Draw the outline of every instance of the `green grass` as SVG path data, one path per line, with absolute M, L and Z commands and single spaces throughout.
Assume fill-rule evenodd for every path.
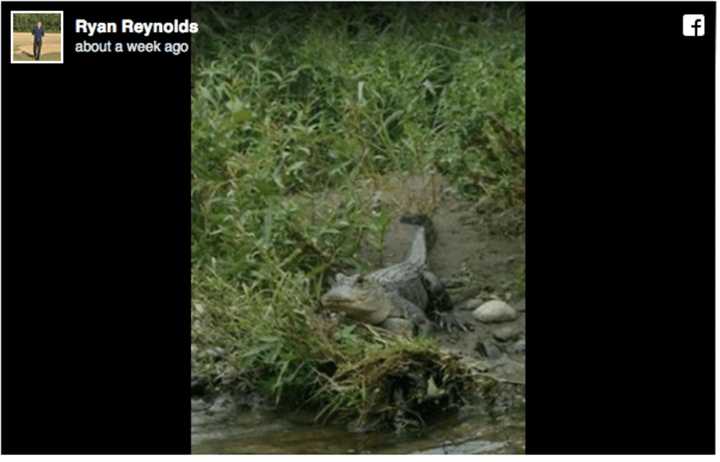
M 449 407 L 471 388 L 461 363 L 426 339 L 400 339 L 367 327 L 341 324 L 317 311 L 317 301 L 330 275 L 341 269 L 357 269 L 364 264 L 356 257 L 363 243 L 380 244 L 389 216 L 372 214 L 357 185 L 362 180 L 400 172 L 436 172 L 449 178 L 459 194 L 470 200 L 489 200 L 500 208 L 521 207 L 524 199 L 524 11 L 519 5 L 412 5 L 378 4 L 219 5 L 195 4 L 193 14 L 201 29 L 193 40 L 192 79 L 192 203 L 193 373 L 211 381 L 215 390 L 260 391 L 280 404 L 313 405 L 321 418 L 342 417 L 357 419 L 366 426 L 405 425 L 392 398 L 392 385 L 403 382 L 418 414 L 407 421 L 422 422 L 428 379 L 448 391 L 442 404 Z M 409 372 L 419 366 L 420 376 Z
M 30 32 L 37 23 L 38 21 L 42 22 L 45 32 L 60 32 L 62 25 L 60 19 L 61 18 L 60 14 L 40 14 L 18 13 L 13 15 L 13 32 Z

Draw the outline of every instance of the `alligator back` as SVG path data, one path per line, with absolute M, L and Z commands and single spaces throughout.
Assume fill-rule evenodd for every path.
M 379 284 L 390 292 L 396 293 L 405 299 L 411 302 L 423 311 L 429 302 L 428 295 L 422 281 L 422 274 L 425 269 L 427 251 L 425 243 L 425 233 L 423 227 L 418 227 L 414 239 L 407 257 L 403 262 L 380 269 L 366 276 L 366 278 Z
M 368 275 L 368 278 L 387 286 L 397 283 L 401 284 L 413 278 L 418 278 L 425 268 L 427 260 L 427 238 L 432 225 L 428 218 L 424 216 L 417 217 L 409 217 L 401 219 L 401 222 L 416 225 L 417 229 L 405 260 L 397 264 L 380 269 Z

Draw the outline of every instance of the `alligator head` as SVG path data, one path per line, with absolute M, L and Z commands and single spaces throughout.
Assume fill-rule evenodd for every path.
M 342 274 L 337 274 L 335 283 L 330 290 L 321 297 L 321 305 L 328 309 L 345 314 L 353 319 L 371 324 L 378 324 L 382 322 L 390 315 L 394 306 L 386 290 L 380 285 L 363 277 L 363 275 L 346 276 Z

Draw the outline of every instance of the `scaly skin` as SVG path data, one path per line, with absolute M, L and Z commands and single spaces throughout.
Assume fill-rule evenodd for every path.
M 425 334 L 430 331 L 431 325 L 427 315 L 429 311 L 442 327 L 448 328 L 457 327 L 464 328 L 448 313 L 438 312 L 449 307 L 449 298 L 443 286 L 433 274 L 426 271 L 427 261 L 426 235 L 433 235 L 427 231 L 431 224 L 427 217 L 409 217 L 400 221 L 411 224 L 419 225 L 407 257 L 403 262 L 380 269 L 365 275 L 346 276 L 342 274 L 337 275 L 335 284 L 321 299 L 322 307 L 345 314 L 352 319 L 383 327 L 398 333 L 413 334 L 418 331 Z

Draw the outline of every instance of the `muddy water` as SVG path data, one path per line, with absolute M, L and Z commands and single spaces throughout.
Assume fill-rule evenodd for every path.
M 353 433 L 340 426 L 319 425 L 313 424 L 311 415 L 297 413 L 283 415 L 267 411 L 233 411 L 212 415 L 205 412 L 194 412 L 192 418 L 192 450 L 194 454 L 353 454 L 511 454 L 524 453 L 524 419 L 522 415 L 507 416 L 500 419 L 491 419 L 478 412 L 467 409 L 461 413 L 430 426 L 425 431 L 414 434 L 397 435 L 392 433 Z

